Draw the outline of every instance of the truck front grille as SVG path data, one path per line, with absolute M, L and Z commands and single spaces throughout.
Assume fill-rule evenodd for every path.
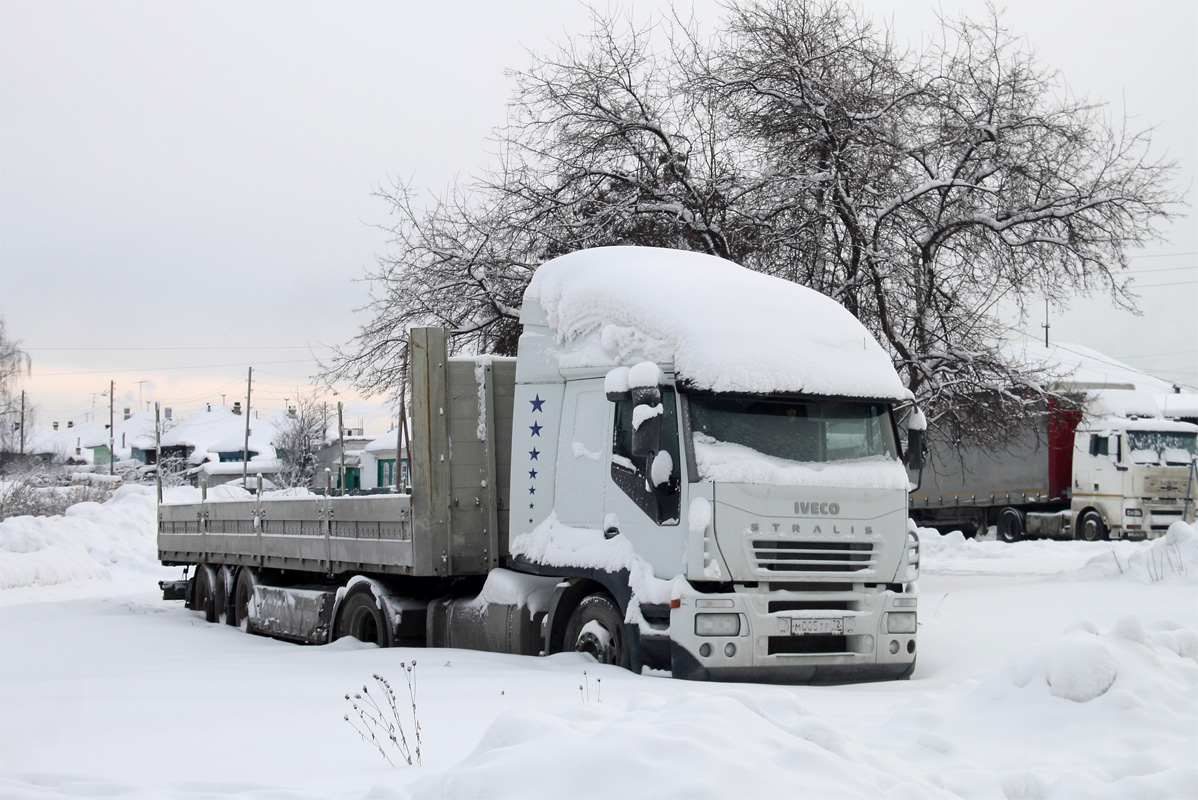
M 753 545 L 753 555 L 758 569 L 776 573 L 853 572 L 870 569 L 875 566 L 872 543 L 829 541 L 784 541 L 754 540 Z

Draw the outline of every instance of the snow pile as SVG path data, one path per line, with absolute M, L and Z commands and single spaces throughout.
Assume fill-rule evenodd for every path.
M 845 488 L 895 489 L 906 490 L 909 480 L 905 469 L 896 459 L 880 456 L 841 461 L 801 463 L 764 454 L 739 444 L 720 442 L 704 434 L 696 433 L 692 436 L 699 477 L 716 483 Z
M 726 392 L 803 392 L 808 394 L 901 399 L 909 398 L 887 355 L 863 325 L 838 303 L 809 288 L 758 273 L 716 257 L 690 252 L 642 247 L 604 247 L 572 253 L 549 261 L 538 268 L 525 294 L 521 322 L 527 326 L 548 325 L 562 348 L 558 361 L 561 368 L 612 366 L 647 361 L 673 366 L 677 378 L 697 388 Z
M 1074 625 L 1059 638 L 1033 646 L 1010 663 L 985 677 L 973 691 L 975 697 L 1004 704 L 1030 701 L 1041 704 L 1055 697 L 1076 704 L 1093 704 L 1113 719 L 1129 715 L 1158 717 L 1163 728 L 1179 709 L 1193 712 L 1198 678 L 1198 632 L 1167 619 L 1145 626 L 1139 617 L 1127 616 L 1117 622 L 1104 634 L 1093 623 L 1085 620 Z M 1068 714 L 1073 713 L 1068 706 L 1050 706 Z
M 1198 786 L 1198 774 L 1193 757 L 1198 718 L 1198 632 L 1169 619 L 1146 626 L 1138 616 L 1128 616 L 1114 622 L 1104 634 L 1089 620 L 1074 624 L 1062 633 L 1013 652 L 1002 665 L 940 693 L 919 696 L 885 720 L 871 741 L 881 746 L 886 735 L 905 742 L 897 754 L 923 764 L 925 773 L 951 795 L 1025 797 L 1191 797 Z
M 505 712 L 488 728 L 475 751 L 458 764 L 411 786 L 413 799 L 450 797 L 595 798 L 661 796 L 697 798 L 754 797 L 804 797 L 875 798 L 885 794 L 918 796 L 931 789 L 914 768 L 902 769 L 899 777 L 880 770 L 871 754 L 849 745 L 836 730 L 808 713 L 790 694 L 775 690 L 760 694 L 726 689 L 714 695 L 686 692 L 669 698 L 635 693 L 621 708 L 597 703 L 558 713 L 522 709 Z
M 0 521 L 0 589 L 35 586 L 46 586 L 86 580 L 112 580 L 112 567 L 141 572 L 157 568 L 155 535 L 156 515 L 154 491 L 148 487 L 126 486 L 117 490 L 109 501 L 103 504 L 88 502 L 74 505 L 61 517 L 15 517 Z
M 1198 526 L 1178 521 L 1172 524 L 1165 535 L 1132 552 L 1129 556 L 1122 556 L 1112 549 L 1091 559 L 1078 574 L 1083 578 L 1102 577 L 1120 577 L 1144 583 L 1174 581 L 1189 585 L 1198 585 Z

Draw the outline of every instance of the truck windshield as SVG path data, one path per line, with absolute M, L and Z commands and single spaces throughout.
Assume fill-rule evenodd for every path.
M 888 406 L 880 403 L 788 399 L 706 394 L 688 394 L 690 424 L 693 433 L 706 436 L 719 442 L 741 445 L 763 454 L 797 462 L 828 462 L 882 456 L 898 458 Z
M 1182 464 L 1189 464 L 1198 454 L 1198 432 L 1129 431 L 1127 435 L 1131 459 L 1137 463 Z

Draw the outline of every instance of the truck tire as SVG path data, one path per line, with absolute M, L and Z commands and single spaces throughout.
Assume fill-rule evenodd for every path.
M 339 604 L 333 628 L 333 639 L 352 636 L 365 643 L 374 643 L 382 647 L 390 647 L 394 645 L 390 618 L 381 599 L 377 597 L 370 583 L 356 583 L 346 594 Z
M 1101 516 L 1098 511 L 1091 509 L 1083 513 L 1078 521 L 1077 538 L 1090 542 L 1107 540 L 1109 536 L 1108 530 Z
M 1014 507 L 1006 507 L 1001 510 L 998 516 L 996 524 L 996 537 L 1003 542 L 1012 543 L 1018 542 L 1025 538 L 1024 513 Z
M 239 627 L 245 626 L 249 628 L 250 609 L 257 580 L 252 570 L 248 567 L 243 567 L 237 571 L 230 602 L 227 605 L 226 622 L 231 625 Z
M 615 603 L 606 595 L 597 593 L 587 596 L 573 611 L 566 626 L 563 645 L 566 650 L 589 653 L 601 663 L 630 668 L 630 656 L 627 637 L 621 616 Z
M 228 601 L 232 586 L 230 567 L 222 565 L 218 567 L 214 567 L 213 598 L 215 621 L 222 622 L 226 620 Z
M 201 612 L 205 620 L 210 623 L 217 621 L 216 602 L 216 574 L 212 567 L 205 564 L 197 565 L 194 582 L 191 608 Z

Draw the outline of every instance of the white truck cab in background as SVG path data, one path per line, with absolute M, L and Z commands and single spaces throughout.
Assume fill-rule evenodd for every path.
M 1162 536 L 1172 523 L 1180 520 L 1193 523 L 1198 515 L 1198 471 L 1194 468 L 1198 453 L 1198 426 L 1159 418 L 1130 418 L 1108 417 L 1085 422 L 1077 428 L 1074 447 L 1071 510 L 1076 537 L 1090 541 L 1111 538 L 1145 539 Z

